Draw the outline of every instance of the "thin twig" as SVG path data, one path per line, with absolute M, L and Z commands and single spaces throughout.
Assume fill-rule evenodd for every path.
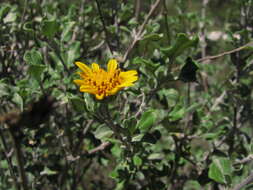
M 143 112 L 143 108 L 145 105 L 145 94 L 143 93 L 140 95 L 138 96 L 142 96 L 141 105 L 140 103 L 139 109 L 136 113 L 134 117 L 137 118 L 138 118 L 139 115 Z
M 142 24 L 139 29 L 137 33 L 136 31 L 136 34 L 134 34 L 133 40 L 126 51 L 123 57 L 122 62 L 125 62 L 129 55 L 131 51 L 139 40 L 142 38 L 143 34 L 143 32 L 148 21 L 158 6 L 161 0 L 156 0 L 156 2 L 152 5 L 151 6 L 150 10 L 147 16 Z
M 206 56 L 206 30 L 205 26 L 206 12 L 206 7 L 208 3 L 209 0 L 202 0 L 202 4 L 201 15 L 202 22 L 200 22 L 199 27 L 200 25 L 200 30 L 201 46 L 201 56 L 202 58 Z
M 232 189 L 230 190 L 239 190 L 243 188 L 245 186 L 253 182 L 253 173 L 251 173 L 248 177 L 239 184 L 237 185 Z
M 90 161 L 89 159 L 85 165 L 80 167 L 80 165 L 78 165 L 78 169 L 80 170 L 78 177 L 77 175 L 76 184 L 82 183 L 81 182 L 85 173 L 90 167 L 92 161 L 90 158 Z M 85 189 L 87 189 L 86 187 Z
M 166 0 L 163 0 L 164 11 L 163 12 L 165 24 L 166 33 L 167 37 L 168 44 L 170 44 L 171 39 L 170 34 L 169 26 L 168 21 L 168 10 L 166 4 Z
M 251 154 L 245 158 L 242 159 L 235 162 L 234 165 L 243 164 L 247 163 L 251 161 L 253 161 L 253 155 Z
M 10 160 L 9 156 L 7 152 L 8 152 L 7 144 L 5 140 L 3 133 L 2 135 L 2 131 L 0 128 L 0 135 L 4 149 L 4 153 L 6 154 L 4 154 L 7 161 L 11 176 L 13 180 L 14 184 L 16 190 L 20 190 L 20 188 L 15 174 L 13 165 L 11 159 Z
M 125 141 L 122 135 L 124 134 L 124 129 L 118 124 L 114 124 L 113 119 L 110 112 L 109 113 L 108 104 L 105 104 L 103 105 L 105 109 L 104 112 L 105 116 L 106 114 L 106 119 L 104 119 L 104 123 L 113 131 L 116 136 L 129 151 L 131 151 L 131 146 L 128 141 Z
M 69 75 L 70 77 L 71 73 L 64 61 L 61 55 L 61 52 L 57 44 L 52 43 L 53 41 L 52 42 L 48 40 L 47 42 L 48 42 L 47 44 L 50 50 L 56 51 L 55 52 L 56 54 L 60 60 L 60 61 L 68 75 Z
M 221 53 L 217 55 L 211 56 L 207 56 L 203 58 L 198 59 L 197 62 L 202 62 L 208 60 L 216 59 L 221 57 L 227 55 L 237 52 L 238 52 L 248 47 L 249 46 L 253 45 L 253 42 L 250 42 L 238 48 L 225 52 Z
M 27 9 L 27 0 L 25 0 L 24 5 L 24 7 L 21 18 L 21 22 L 23 25 L 25 13 Z
M 20 175 L 22 188 L 24 190 L 28 190 L 28 182 L 24 167 L 24 157 L 21 149 L 21 145 L 17 136 L 16 136 L 14 131 L 10 127 L 10 130 L 9 130 L 11 135 L 14 146 L 15 153 L 16 155 L 18 170 Z M 9 126 L 11 127 L 13 126 Z
M 113 54 L 113 51 L 111 46 L 109 42 L 109 37 L 108 30 L 107 32 L 106 26 L 102 13 L 99 2 L 99 0 L 96 0 L 96 3 L 97 7 L 101 22 L 102 22 L 103 31 L 105 32 L 105 40 L 107 44 L 111 54 Z
M 39 80 L 39 85 L 43 95 L 46 96 L 46 94 L 43 84 L 41 80 Z
M 120 49 L 121 44 L 120 43 L 120 30 L 118 16 L 118 9 L 119 11 L 118 5 L 118 1 L 116 1 L 116 8 L 117 9 L 113 8 L 113 13 L 114 25 L 116 29 L 116 35 L 115 33 L 116 41 L 116 45 L 117 49 Z
M 188 83 L 187 88 L 187 105 L 190 106 L 191 104 L 191 83 Z
M 93 154 L 97 153 L 96 152 L 104 150 L 104 149 L 110 145 L 110 143 L 109 142 L 105 142 L 101 144 L 97 147 L 96 147 L 88 152 L 90 155 Z
M 79 140 L 76 144 L 73 151 L 74 154 L 78 151 L 83 142 L 83 137 L 85 137 L 85 136 L 89 130 L 92 125 L 92 123 L 95 121 L 93 120 L 88 120 L 85 127 L 82 132 L 81 135 L 80 139 Z
M 214 102 L 214 103 L 210 110 L 207 114 L 207 119 L 211 114 L 223 100 L 227 93 L 226 91 L 223 91 L 221 95 L 217 98 L 216 99 Z
M 135 17 L 138 22 L 139 19 L 141 5 L 141 0 L 136 0 L 135 3 Z

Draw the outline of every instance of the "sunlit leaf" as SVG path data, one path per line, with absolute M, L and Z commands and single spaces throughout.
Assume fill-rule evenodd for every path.
M 216 158 L 218 159 L 214 159 L 210 166 L 208 173 L 209 178 L 213 179 L 214 180 L 219 183 L 227 184 L 228 182 L 226 177 L 231 175 L 232 170 L 231 165 L 231 161 L 227 158 Z
M 54 171 L 50 169 L 47 167 L 46 166 L 42 172 L 40 172 L 40 175 L 54 175 L 58 173 L 57 171 Z
M 98 127 L 94 133 L 94 134 L 96 138 L 101 140 L 109 137 L 113 134 L 113 131 L 108 128 L 107 126 L 102 125 Z
M 143 113 L 141 117 L 141 118 L 137 124 L 137 128 L 139 128 L 142 133 L 144 133 L 148 131 L 152 126 L 155 122 L 157 117 L 155 110 L 151 110 L 153 109 L 149 110 Z
M 193 37 L 191 40 L 186 34 L 182 33 L 177 34 L 177 35 L 175 43 L 171 46 L 167 48 L 161 48 L 161 52 L 162 50 L 169 58 L 173 59 L 182 54 L 182 52 L 191 47 L 196 47 L 198 43 L 199 40 L 198 37 Z
M 135 155 L 133 158 L 133 161 L 136 166 L 141 166 L 142 164 L 142 160 L 139 156 Z

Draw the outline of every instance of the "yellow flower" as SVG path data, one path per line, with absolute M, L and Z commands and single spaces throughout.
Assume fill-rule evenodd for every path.
M 119 69 L 121 68 L 118 68 L 118 64 L 116 59 L 110 59 L 107 65 L 107 71 L 99 67 L 99 65 L 95 63 L 92 63 L 91 68 L 86 65 L 83 63 L 79 62 L 75 62 L 75 63 L 82 71 L 77 73 L 80 75 L 81 79 L 75 80 L 74 81 L 76 84 L 80 86 L 80 91 L 88 93 L 93 94 L 95 95 L 97 99 L 101 100 L 106 97 L 112 95 L 116 94 L 117 92 L 125 87 L 132 86 L 134 81 L 138 80 L 137 72 L 136 70 L 132 70 L 124 72 Z

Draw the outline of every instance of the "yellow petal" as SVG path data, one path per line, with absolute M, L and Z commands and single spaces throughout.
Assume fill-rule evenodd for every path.
M 78 74 L 80 76 L 82 76 L 80 77 L 84 79 L 88 77 L 88 76 L 86 73 L 82 72 L 76 72 L 76 74 Z
M 130 76 L 132 77 L 124 78 L 123 78 L 120 85 L 117 86 L 120 87 L 126 87 L 131 86 L 134 84 L 132 83 L 138 80 L 138 76 Z
M 92 68 L 93 72 L 96 71 L 94 72 L 98 72 L 100 68 L 98 64 L 94 63 L 92 63 Z
M 115 87 L 117 88 L 114 88 L 110 91 L 108 93 L 109 95 L 113 95 L 117 93 L 121 88 Z
M 120 80 L 121 82 L 125 82 L 129 81 L 133 82 L 137 80 L 138 80 L 138 76 L 134 75 L 120 75 Z
M 116 59 L 110 59 L 107 66 L 107 71 L 110 73 L 114 72 L 117 68 L 118 64 Z
M 138 80 L 138 76 L 134 76 L 130 77 L 126 79 L 125 78 L 125 82 L 134 82 Z
M 84 80 L 80 80 L 78 79 L 73 81 L 75 83 L 77 83 L 75 84 L 82 86 L 80 85 L 85 85 L 86 84 Z
M 91 74 L 91 70 L 88 66 L 83 63 L 79 62 L 75 62 L 75 63 L 84 73 L 88 75 Z
M 131 86 L 135 85 L 131 82 L 125 82 L 121 84 L 117 87 L 122 88 Z
M 98 95 L 100 94 L 96 94 L 96 99 L 101 100 L 104 98 L 104 94 Z
M 81 92 L 85 92 L 93 94 L 96 94 L 97 90 L 88 85 L 82 85 L 81 87 L 80 85 L 80 90 Z
M 131 77 L 138 74 L 136 70 L 129 70 L 131 71 L 121 72 L 119 76 L 122 78 L 126 78 Z

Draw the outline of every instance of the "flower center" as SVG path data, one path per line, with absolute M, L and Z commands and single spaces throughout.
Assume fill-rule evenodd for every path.
M 110 91 L 117 87 L 119 84 L 120 86 L 120 79 L 119 75 L 120 73 L 120 69 L 115 70 L 113 73 L 111 73 L 107 72 L 102 69 L 98 70 L 100 71 L 93 72 L 92 76 L 89 78 L 87 80 L 88 85 L 93 86 L 93 88 L 97 90 L 97 94 L 101 95 L 108 96 Z

